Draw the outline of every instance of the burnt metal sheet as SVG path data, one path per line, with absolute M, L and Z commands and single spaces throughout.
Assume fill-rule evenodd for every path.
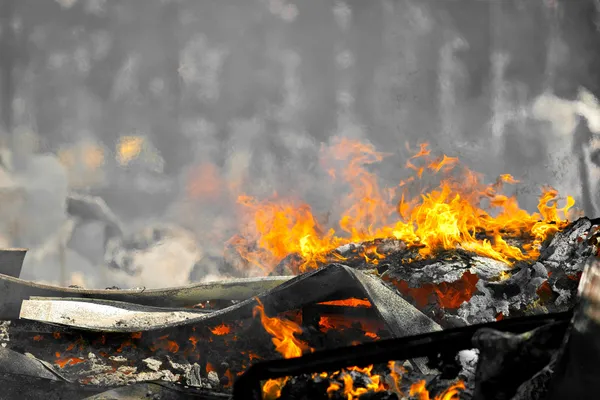
M 203 310 L 165 308 L 151 307 L 122 302 L 84 299 L 84 301 L 78 301 L 74 299 L 34 299 L 23 301 L 20 314 L 21 318 L 68 325 L 74 321 L 79 327 L 110 326 L 117 326 L 126 321 L 133 323 L 142 330 L 146 326 L 152 326 L 157 323 L 168 324 L 185 321 L 211 312 Z
M 24 259 L 28 249 L 16 248 L 13 249 L 0 249 L 0 274 L 2 274 L 17 278 L 19 277 L 22 269 Z
M 34 297 L 52 297 L 89 298 L 127 302 L 137 304 L 158 307 L 179 307 L 190 306 L 208 300 L 244 300 L 275 287 L 289 280 L 292 277 L 284 276 L 253 278 L 243 278 L 214 282 L 194 284 L 186 286 L 158 289 L 141 289 L 109 290 L 70 288 L 41 284 L 16 278 L 0 272 L 0 319 L 18 319 L 22 301 Z
M 340 264 L 332 264 L 327 267 L 298 276 L 269 291 L 257 296 L 263 303 L 268 314 L 300 309 L 306 306 L 327 300 L 337 295 L 343 298 L 358 296 L 367 297 L 371 302 L 374 310 L 393 334 L 398 337 L 439 330 L 440 327 L 378 279 Z M 229 307 L 209 313 L 205 313 L 188 310 L 189 315 L 172 316 L 168 319 L 157 318 L 157 310 L 138 306 L 128 315 L 132 318 L 124 318 L 127 310 L 132 311 L 132 305 L 91 301 L 81 302 L 62 299 L 23 302 L 22 318 L 81 329 L 111 332 L 135 332 L 162 329 L 177 326 L 201 323 L 217 323 L 250 316 L 257 302 L 254 297 Z M 48 302 L 51 306 L 39 307 L 40 302 Z
M 135 400 L 147 398 L 165 400 L 181 400 L 188 399 L 211 400 L 226 400 L 231 398 L 231 395 L 220 393 L 200 389 L 162 382 L 144 382 L 116 388 L 85 398 L 84 400 Z
M 54 369 L 51 365 L 37 359 L 32 356 L 28 356 L 0 346 L 0 374 L 9 374 L 21 376 L 22 378 L 33 377 L 41 378 L 53 381 L 68 381 L 58 373 Z

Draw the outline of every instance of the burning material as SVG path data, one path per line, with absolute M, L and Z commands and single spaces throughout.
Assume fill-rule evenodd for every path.
M 307 204 L 297 206 L 285 200 L 260 201 L 243 195 L 238 201 L 252 213 L 252 222 L 242 236 L 234 237 L 230 243 L 249 264 L 268 271 L 291 254 L 298 254 L 301 259 L 291 265 L 292 272 L 302 272 L 327 262 L 345 261 L 342 246 L 393 238 L 417 250 L 414 256 L 422 259 L 435 255 L 441 250 L 453 250 L 457 247 L 473 253 L 509 264 L 537 258 L 542 242 L 568 224 L 566 217 L 575 201 L 569 196 L 564 207 L 558 208 L 557 192 L 549 188 L 544 189 L 539 199 L 538 212 L 531 214 L 520 208 L 515 197 L 504 194 L 503 185 L 519 183 L 509 175 L 501 175 L 494 184 L 484 185 L 482 177 L 465 167 L 459 168 L 458 159 L 446 156 L 434 160 L 426 144 L 421 145 L 419 152 L 409 159 L 406 166 L 414 171 L 414 175 L 403 181 L 396 188 L 380 188 L 375 176 L 366 170 L 366 166 L 381 161 L 385 155 L 368 146 L 345 139 L 339 139 L 331 150 L 337 159 L 349 159 L 347 168 L 341 171 L 341 177 L 350 184 L 352 191 L 349 197 L 352 204 L 342 215 L 337 228 L 326 229 L 320 225 Z M 375 246 L 365 246 L 359 252 L 368 264 L 377 265 L 386 258 L 385 253 L 378 252 Z M 420 187 L 421 197 L 409 198 L 409 187 L 414 190 L 427 173 L 439 181 L 438 188 Z M 520 245 L 511 242 L 522 237 L 527 242 Z M 330 174 L 335 178 L 339 175 L 333 169 Z M 338 230 L 347 235 L 340 237 Z
M 279 358 L 300 363 L 311 355 L 319 370 L 302 369 L 260 377 L 262 382 L 240 397 L 294 398 L 300 396 L 337 399 L 379 398 L 442 399 L 469 398 L 484 383 L 499 373 L 481 367 L 477 359 L 486 360 L 491 343 L 505 344 L 504 359 L 510 361 L 516 347 L 524 359 L 537 348 L 556 350 L 561 333 L 550 328 L 552 339 L 531 342 L 524 339 L 546 337 L 532 333 L 515 339 L 504 334 L 468 331 L 470 324 L 491 323 L 501 326 L 516 317 L 568 311 L 574 306 L 584 259 L 597 251 L 597 221 L 584 218 L 568 223 L 570 197 L 560 209 L 556 191 L 544 189 L 536 213 L 531 214 L 519 208 L 515 198 L 504 194 L 503 187 L 516 181 L 506 174 L 489 186 L 470 170 L 460 168 L 457 159 L 445 156 L 434 160 L 425 144 L 406 166 L 415 174 L 394 188 L 381 188 L 367 167 L 381 161 L 384 155 L 365 145 L 342 139 L 326 150 L 336 164 L 348 160 L 346 167 L 325 165 L 334 180 L 343 180 L 352 189 L 343 215 L 331 229 L 320 223 L 309 207 L 283 201 L 262 202 L 246 196 L 239 197 L 244 210 L 251 211 L 252 223 L 228 244 L 245 260 L 246 268 L 257 267 L 265 274 L 295 273 L 295 277 L 262 277 L 160 290 L 91 290 L 48 287 L 1 275 L 0 281 L 6 288 L 0 308 L 3 318 L 20 318 L 9 325 L 7 348 L 25 349 L 37 358 L 51 364 L 67 379 L 78 384 L 108 386 L 153 380 L 182 383 L 215 395 L 229 393 L 234 383 L 241 388 L 257 369 L 251 365 Z M 449 350 L 439 347 L 403 355 L 395 353 L 343 364 L 333 362 L 353 353 L 364 354 L 369 345 L 433 332 L 449 336 Z M 468 366 L 456 357 L 456 351 L 477 349 Z M 537 372 L 545 356 L 529 362 L 524 380 Z M 439 181 L 435 189 L 427 187 L 423 179 L 428 173 Z M 421 196 L 412 200 L 407 194 L 422 183 Z M 524 382 L 515 378 L 513 385 L 506 385 L 507 394 Z M 455 346 L 451 340 L 467 333 L 468 339 Z M 318 364 L 319 357 L 329 357 L 328 363 Z M 337 355 L 324 350 L 342 348 Z M 454 327 L 466 330 L 440 332 Z M 419 343 L 426 346 L 429 335 Z

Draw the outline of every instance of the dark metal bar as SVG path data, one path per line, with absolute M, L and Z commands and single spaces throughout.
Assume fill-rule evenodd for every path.
M 337 370 L 351 366 L 366 366 L 371 364 L 382 363 L 392 360 L 404 360 L 421 357 L 434 356 L 441 352 L 457 351 L 473 348 L 472 337 L 479 329 L 490 328 L 500 331 L 516 333 L 522 333 L 550 323 L 560 323 L 566 326 L 572 315 L 570 311 L 566 312 L 510 319 L 489 323 L 395 339 L 385 340 L 345 348 L 331 349 L 308 354 L 298 358 L 276 360 L 258 363 L 250 367 L 234 384 L 234 400 L 253 399 L 261 399 L 261 382 L 265 380 L 283 377 Z

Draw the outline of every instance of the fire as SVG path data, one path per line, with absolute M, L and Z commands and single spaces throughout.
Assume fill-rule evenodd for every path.
M 367 393 L 374 393 L 388 390 L 388 386 L 384 382 L 384 378 L 377 374 L 372 374 L 373 365 L 370 365 L 364 368 L 356 367 L 352 367 L 335 372 L 330 375 L 330 379 L 338 381 L 332 381 L 328 387 L 327 392 L 330 398 L 337 392 L 340 392 L 349 400 L 359 399 L 363 395 Z M 354 382 L 350 373 L 352 370 L 363 374 L 368 377 L 368 381 L 364 387 L 354 387 Z M 400 379 L 397 374 L 392 376 L 394 380 L 394 384 L 397 389 L 397 383 L 396 378 Z M 395 363 L 391 362 L 388 367 L 393 368 Z M 327 377 L 327 374 L 322 375 L 323 377 Z M 392 368 L 392 373 L 396 373 L 395 372 Z M 400 393 L 399 388 L 396 392 Z M 337 382 L 343 382 L 343 385 L 339 383 Z
M 362 299 L 351 298 L 343 300 L 337 300 L 318 303 L 324 305 L 338 306 L 353 307 L 360 307 L 369 308 L 373 305 L 366 299 Z
M 262 389 L 263 393 L 263 399 L 268 400 L 273 400 L 277 399 L 281 397 L 281 391 L 287 382 L 289 378 L 285 377 L 286 378 L 275 379 L 271 379 L 265 382 Z
M 392 390 L 401 395 L 400 385 L 402 368 L 398 369 L 392 360 L 388 365 L 390 373 L 391 382 L 386 382 L 382 376 L 372 372 L 373 365 L 362 368 L 356 366 L 336 371 L 331 374 L 324 372 L 320 374 L 313 374 L 313 377 L 329 378 L 331 382 L 326 391 L 330 398 L 335 393 L 341 392 L 346 399 L 351 400 L 359 399 L 365 393 L 379 392 Z M 293 336 L 302 332 L 301 328 L 293 321 L 267 317 L 262 303 L 257 299 L 258 304 L 254 309 L 254 315 L 260 314 L 261 322 L 266 331 L 272 335 L 277 350 L 284 358 L 299 357 L 307 345 Z M 266 400 L 274 400 L 280 398 L 282 390 L 288 381 L 289 377 L 267 380 L 262 387 L 262 398 Z M 458 400 L 460 391 L 466 389 L 463 381 L 458 381 L 432 400 Z M 424 381 L 419 381 L 410 387 L 410 396 L 418 396 L 419 400 L 431 400 Z M 365 375 L 369 378 L 364 386 L 355 387 L 355 383 L 350 372 L 355 371 Z
M 227 325 L 226 324 L 222 324 L 210 329 L 211 333 L 218 336 L 221 336 L 229 334 L 231 332 L 231 328 Z
M 450 283 L 443 282 L 437 285 L 433 284 L 425 284 L 418 288 L 411 288 L 405 281 L 392 281 L 402 294 L 413 299 L 418 307 L 424 307 L 430 303 L 430 296 L 433 294 L 436 298 L 439 305 L 444 308 L 453 309 L 459 308 L 463 302 L 470 300 L 472 296 L 476 291 L 476 285 L 479 279 L 478 276 L 467 271 L 463 275 L 457 282 Z
M 139 136 L 125 136 L 120 138 L 119 143 L 118 141 L 116 152 L 117 160 L 121 165 L 126 166 L 137 157 L 141 153 L 143 144 L 144 142 L 144 138 Z
M 433 400 L 456 400 L 460 399 L 459 395 L 461 391 L 465 389 L 464 381 L 459 381 L 452 385 L 434 398 Z M 413 384 L 410 389 L 410 396 L 417 396 L 418 400 L 429 400 L 431 399 L 428 391 L 425 386 L 425 381 L 423 380 Z
M 303 353 L 304 350 L 308 349 L 308 345 L 294 336 L 297 334 L 302 334 L 302 329 L 294 322 L 289 320 L 281 319 L 274 317 L 272 318 L 267 316 L 264 311 L 264 306 L 257 298 L 258 305 L 254 307 L 253 314 L 256 318 L 256 314 L 260 314 L 260 320 L 265 330 L 272 336 L 273 336 L 272 341 L 275 346 L 277 351 L 285 358 L 300 357 Z
M 170 353 L 176 353 L 179 351 L 180 347 L 178 343 L 172 340 L 168 340 L 169 335 L 165 335 L 158 338 L 158 340 L 148 347 L 153 352 L 160 350 L 166 351 Z
M 406 162 L 406 168 L 413 171 L 413 175 L 393 188 L 381 188 L 375 175 L 367 170 L 367 166 L 380 162 L 386 156 L 369 145 L 347 139 L 340 139 L 330 148 L 326 149 L 324 158 L 347 162 L 341 170 L 324 165 L 334 180 L 343 180 L 351 189 L 340 203 L 345 210 L 337 222 L 337 228 L 326 229 L 318 222 L 309 205 L 277 197 L 263 202 L 243 194 L 237 201 L 250 216 L 251 220 L 243 233 L 229 242 L 249 263 L 268 273 L 284 258 L 291 254 L 297 254 L 303 258 L 295 273 L 315 268 L 332 257 L 344 258 L 332 250 L 344 244 L 370 241 L 380 238 L 394 238 L 418 249 L 419 257 L 427 257 L 442 249 L 453 249 L 457 247 L 510 264 L 520 260 L 530 260 L 538 256 L 541 242 L 568 224 L 567 213 L 574 204 L 572 197 L 567 197 L 565 207 L 558 208 L 558 193 L 552 188 L 543 188 L 536 213 L 530 213 L 520 208 L 515 196 L 508 196 L 503 193 L 503 185 L 519 183 L 511 175 L 500 175 L 496 182 L 488 185 L 483 183 L 483 177 L 465 167 L 459 168 L 459 159 L 445 155 L 436 159 L 431 159 L 431 152 L 426 144 L 421 145 L 420 150 Z M 409 197 L 408 188 L 417 184 L 426 173 L 440 181 L 436 188 L 422 188 L 420 197 Z M 530 244 L 521 248 L 507 242 L 510 237 L 530 238 Z M 364 256 L 368 263 L 377 264 L 384 256 L 376 253 Z
M 56 351 L 55 355 L 56 359 L 54 363 L 60 367 L 61 369 L 68 365 L 72 366 L 81 363 L 85 362 L 85 360 L 81 358 L 77 357 L 65 357 L 61 358 L 61 353 Z
M 324 333 L 330 330 L 341 330 L 349 328 L 353 326 L 359 326 L 364 333 L 365 336 L 374 339 L 379 339 L 379 336 L 373 331 L 376 331 L 378 327 L 366 320 L 354 318 L 350 319 L 342 315 L 338 316 L 330 315 L 332 316 L 320 316 L 318 324 L 320 331 Z

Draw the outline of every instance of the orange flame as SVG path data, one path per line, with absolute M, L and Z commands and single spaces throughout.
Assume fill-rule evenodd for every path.
M 283 388 L 287 382 L 289 378 L 285 377 L 283 378 L 274 379 L 270 379 L 264 383 L 262 390 L 263 392 L 263 397 L 261 397 L 265 400 L 273 400 L 277 399 L 281 397 L 281 392 Z
M 372 306 L 369 300 L 365 299 L 350 298 L 348 299 L 340 300 L 336 300 L 318 303 L 322 305 L 340 306 L 353 307 L 360 307 L 369 308 Z
M 308 349 L 307 344 L 295 337 L 295 334 L 302 334 L 302 329 L 294 322 L 289 320 L 281 319 L 274 317 L 272 318 L 265 315 L 263 303 L 257 298 L 258 305 L 254 307 L 253 314 L 256 318 L 256 314 L 260 314 L 261 323 L 266 331 L 272 336 L 273 336 L 272 341 L 275 346 L 277 351 L 285 358 L 300 357 L 303 353 L 304 350 Z
M 379 392 L 387 390 L 386 385 L 384 385 L 383 379 L 380 375 L 372 374 L 373 365 L 364 368 L 356 367 L 352 367 L 335 372 L 330 376 L 333 378 L 339 377 L 343 382 L 343 387 L 336 382 L 331 382 L 327 390 L 327 394 L 332 397 L 333 393 L 341 391 L 348 400 L 354 400 L 367 393 L 372 392 Z M 367 376 L 369 380 L 364 387 L 355 388 L 353 379 L 349 372 L 350 371 L 354 371 L 359 372 Z
M 461 391 L 465 389 L 464 381 L 459 381 L 444 390 L 441 394 L 435 396 L 434 400 L 456 400 L 460 399 L 459 395 Z M 426 382 L 422 380 L 411 385 L 410 392 L 410 396 L 417 396 L 418 400 L 429 400 L 431 399 L 428 391 L 425 386 Z
M 344 235 L 339 235 L 335 228 L 326 230 L 318 223 L 309 205 L 279 198 L 261 202 L 249 196 L 240 196 L 238 202 L 253 217 L 244 234 L 233 238 L 230 244 L 251 264 L 269 273 L 277 263 L 290 254 L 299 254 L 303 260 L 295 272 L 303 272 L 325 262 L 335 248 L 348 243 L 369 241 L 379 238 L 394 238 L 418 248 L 420 257 L 428 257 L 439 249 L 452 249 L 457 247 L 510 264 L 516 261 L 533 259 L 538 256 L 541 243 L 568 223 L 566 214 L 574 204 L 573 198 L 567 197 L 564 208 L 558 208 L 556 189 L 543 188 L 536 213 L 530 213 L 520 208 L 515 196 L 508 196 L 503 193 L 503 185 L 519 183 L 511 176 L 506 174 L 499 177 L 495 183 L 489 185 L 483 184 L 482 177 L 466 168 L 457 171 L 458 159 L 446 156 L 432 160 L 428 159 L 430 152 L 426 144 L 421 145 L 419 152 L 408 160 L 406 167 L 415 171 L 415 176 L 405 180 L 397 188 L 381 189 L 374 175 L 365 168 L 382 160 L 385 154 L 376 152 L 373 146 L 345 139 L 339 139 L 327 151 L 327 157 L 336 161 L 347 160 L 347 164 L 341 171 L 331 174 L 336 179 L 343 179 L 351 190 L 341 203 L 347 207 L 337 224 Z M 407 183 L 415 182 L 426 172 L 435 176 L 440 175 L 440 183 L 435 189 L 426 191 L 419 197 L 408 198 Z M 505 241 L 510 237 L 530 238 L 531 243 L 520 248 Z M 403 190 L 396 205 L 393 200 L 396 189 Z M 374 261 L 365 255 L 367 262 L 377 263 L 383 256 L 376 254 Z
M 213 335 L 221 336 L 229 334 L 231 332 L 231 328 L 227 325 L 226 324 L 222 324 L 210 329 L 211 333 L 215 334 Z

